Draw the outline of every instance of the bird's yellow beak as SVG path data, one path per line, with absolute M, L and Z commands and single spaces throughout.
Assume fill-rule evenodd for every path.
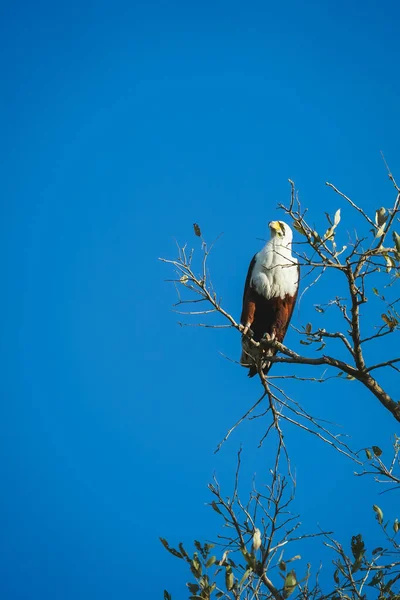
M 278 233 L 282 233 L 282 229 L 279 221 L 273 221 L 269 223 L 269 225 L 270 229 L 275 231 Z

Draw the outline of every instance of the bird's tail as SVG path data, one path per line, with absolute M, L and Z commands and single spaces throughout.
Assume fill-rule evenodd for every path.
M 247 338 L 243 338 L 242 343 L 242 351 L 240 360 L 240 364 L 244 367 L 249 368 L 248 377 L 253 377 L 257 374 L 258 370 L 258 364 L 260 360 L 260 353 L 258 348 L 248 342 Z M 265 376 L 273 364 L 269 360 L 268 362 L 267 356 L 276 353 L 270 350 L 266 353 L 264 353 L 262 362 L 261 367 Z
M 258 372 L 258 368 L 257 364 L 254 363 L 250 365 L 245 365 L 249 367 L 248 377 L 251 378 L 255 376 Z M 272 365 L 272 363 L 271 362 L 267 360 L 263 360 L 262 363 L 261 367 L 264 374 L 265 376 L 268 373 Z

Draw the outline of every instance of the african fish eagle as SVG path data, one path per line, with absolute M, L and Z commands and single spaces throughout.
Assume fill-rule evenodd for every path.
M 262 350 L 250 342 L 250 338 L 258 342 L 264 337 L 268 339 L 275 339 L 282 343 L 286 333 L 293 311 L 298 291 L 300 271 L 298 261 L 292 254 L 292 230 L 287 224 L 281 221 L 273 221 L 268 224 L 271 232 L 271 238 L 261 250 L 253 257 L 248 270 L 244 289 L 241 322 L 243 327 L 241 365 L 249 368 L 249 377 L 253 377 L 257 372 L 257 364 L 262 357 L 261 367 L 266 375 L 272 364 L 261 353 L 271 356 L 276 354 L 276 349 Z

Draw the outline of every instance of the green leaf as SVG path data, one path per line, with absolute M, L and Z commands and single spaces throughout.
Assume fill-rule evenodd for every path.
M 212 501 L 210 505 L 213 509 L 217 513 L 222 515 L 223 514 L 221 510 L 218 507 L 216 502 L 214 501 Z
M 341 218 L 340 209 L 339 209 L 335 212 L 334 219 L 334 226 L 337 226 L 339 223 Z
M 362 539 L 361 533 L 356 536 L 353 536 L 351 540 L 351 548 L 353 556 L 356 560 L 360 558 L 365 552 L 365 545 Z
M 226 567 L 225 578 L 225 583 L 227 591 L 231 591 L 234 585 L 234 578 L 232 570 L 233 569 L 229 566 Z
M 193 226 L 195 235 L 199 237 L 201 237 L 201 231 L 199 225 L 196 223 L 194 223 Z
M 301 560 L 301 555 L 296 555 L 286 561 L 288 563 L 298 560 Z
M 231 566 L 235 569 L 237 569 L 237 566 L 235 562 L 230 558 L 228 558 L 228 561 Z
M 383 512 L 380 508 L 380 507 L 374 504 L 373 507 L 374 512 L 375 510 L 377 520 L 379 524 L 382 524 L 383 520 Z
M 367 448 L 366 447 L 365 452 L 368 460 L 369 458 L 369 460 L 372 459 L 372 455 L 371 451 Z
M 339 584 L 340 581 L 339 576 L 339 569 L 336 569 L 333 575 L 334 580 L 336 584 Z
M 279 566 L 280 570 L 285 571 L 286 571 L 286 565 L 285 561 L 281 560 L 279 564 Z
M 382 225 L 378 227 L 378 228 L 375 232 L 375 238 L 380 238 L 383 234 L 385 230 L 385 223 L 382 224 Z
M 395 261 L 389 254 L 385 253 L 384 256 L 387 265 L 386 268 L 386 272 L 389 273 L 393 267 L 396 267 L 396 265 Z
M 372 555 L 374 555 L 383 551 L 383 547 L 378 547 L 372 550 Z
M 371 581 L 366 585 L 373 587 L 374 587 L 380 583 L 384 575 L 383 571 L 378 571 L 374 576 Z
M 190 561 L 189 556 L 185 549 L 184 548 L 182 543 L 179 543 L 179 549 L 184 558 L 185 558 Z
M 294 591 L 297 585 L 297 580 L 296 575 L 294 570 L 292 570 L 286 576 L 283 590 L 283 594 L 285 598 L 288 598 Z
M 386 314 L 382 314 L 381 316 L 382 320 L 386 323 L 390 330 L 394 330 L 398 323 L 397 319 Z
M 378 457 L 382 455 L 382 450 L 377 446 L 372 446 L 372 449 L 374 453 L 374 455 Z
M 167 590 L 164 590 L 164 600 L 172 600 L 172 597 Z
M 361 533 L 356 536 L 353 536 L 351 540 L 351 548 L 353 556 L 355 560 L 351 570 L 353 574 L 358 571 L 361 565 L 363 557 L 365 553 L 365 545 L 362 539 Z
M 393 529 L 396 534 L 399 530 L 400 526 L 398 519 L 396 518 L 393 524 Z
M 225 594 L 222 592 L 218 592 L 215 594 L 216 598 L 220 598 Z
M 372 290 L 375 295 L 379 297 L 380 295 L 379 291 L 377 290 L 378 289 L 373 287 Z
M 400 236 L 395 232 L 393 232 L 393 239 L 398 253 L 399 252 L 400 254 Z
M 244 573 L 239 583 L 239 586 L 241 586 L 247 579 L 250 575 L 252 571 L 253 570 L 249 567 Z
M 296 231 L 302 235 L 306 236 L 306 232 L 303 226 L 300 221 L 296 220 L 293 223 L 293 227 Z
M 334 238 L 334 226 L 332 226 L 326 231 L 323 237 L 323 241 L 328 241 Z
M 203 575 L 199 580 L 199 584 L 201 589 L 203 590 L 209 586 L 209 579 L 207 575 Z
M 398 594 L 394 594 L 392 589 L 391 591 L 392 584 L 393 585 L 397 580 L 397 576 L 388 581 L 383 587 L 381 591 L 388 592 L 392 592 L 390 595 L 390 597 L 394 600 L 399 600 L 400 598 L 400 597 Z
M 186 584 L 190 592 L 195 595 L 199 590 L 199 586 L 197 583 L 193 583 L 189 582 Z
M 317 305 L 314 306 L 314 307 L 316 311 L 320 313 L 324 313 L 325 311 L 321 306 Z
M 312 330 L 312 325 L 311 323 L 307 323 L 306 327 L 305 328 L 305 332 L 308 334 L 310 334 Z
M 257 528 L 255 528 L 253 535 L 253 552 L 257 552 L 261 546 L 262 542 L 261 537 L 261 533 L 259 529 Z
M 198 558 L 197 552 L 196 554 L 195 552 L 192 560 L 190 569 L 194 576 L 197 578 L 201 577 L 202 573 L 202 566 Z
M 321 242 L 321 238 L 317 231 L 313 230 L 312 232 L 313 242 L 315 244 L 317 244 Z
M 301 339 L 300 342 L 300 344 L 304 345 L 308 345 L 307 346 L 311 344 L 312 342 L 304 340 Z
M 167 540 L 161 537 L 159 538 L 164 547 L 173 555 L 177 557 L 182 559 L 183 558 L 182 554 L 175 549 L 170 547 Z
M 249 553 L 246 548 L 241 548 L 241 551 L 248 565 L 254 570 L 255 570 L 256 562 L 255 557 L 254 555 Z
M 206 568 L 208 568 L 213 565 L 216 561 L 216 556 L 212 556 L 207 560 L 206 564 Z
M 375 222 L 378 227 L 379 227 L 385 224 L 388 218 L 388 215 L 386 215 L 386 208 L 382 207 L 376 211 L 375 216 Z

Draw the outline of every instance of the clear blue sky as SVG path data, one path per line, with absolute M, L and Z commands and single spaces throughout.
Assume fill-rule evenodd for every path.
M 203 504 L 210 500 L 206 486 L 214 471 L 225 485 L 231 485 L 236 450 L 243 442 L 244 484 L 255 470 L 262 483 L 269 455 L 256 449 L 264 423 L 245 424 L 216 457 L 212 452 L 225 432 L 256 398 L 258 385 L 217 353 L 239 356 L 239 338 L 233 332 L 178 328 L 172 311 L 173 291 L 162 281 L 171 274 L 156 258 L 175 255 L 173 237 L 193 244 L 192 223 L 197 220 L 209 241 L 223 231 L 211 263 L 214 282 L 228 309 L 238 318 L 243 283 L 248 263 L 267 233 L 267 222 L 277 215 L 275 205 L 288 197 L 288 176 L 296 181 L 304 204 L 319 215 L 343 206 L 323 184 L 328 179 L 371 210 L 394 199 L 379 153 L 381 149 L 400 179 L 400 98 L 398 27 L 400 9 L 396 2 L 151 2 L 3 2 L 1 10 L 1 247 L 3 282 L 1 298 L 2 360 L 0 434 L 2 492 L 0 496 L 0 596 L 6 600 L 161 598 L 165 586 L 176 599 L 185 598 L 186 570 L 158 544 L 159 534 L 174 543 L 215 535 L 219 519 Z M 377 499 L 375 486 L 352 477 L 352 466 L 309 437 L 294 431 L 290 443 L 297 462 L 298 504 L 306 528 L 332 527 L 340 537 L 368 529 L 373 545 L 376 531 L 370 505 L 378 501 L 391 513 L 396 498 Z M 396 427 L 387 414 L 354 383 L 339 382 L 327 388 L 293 388 L 309 410 L 341 422 L 359 447 L 379 443 L 386 448 Z M 296 326 L 316 318 L 310 303 L 330 294 L 322 284 L 294 315 Z M 324 553 L 315 547 L 306 558 L 316 562 Z

